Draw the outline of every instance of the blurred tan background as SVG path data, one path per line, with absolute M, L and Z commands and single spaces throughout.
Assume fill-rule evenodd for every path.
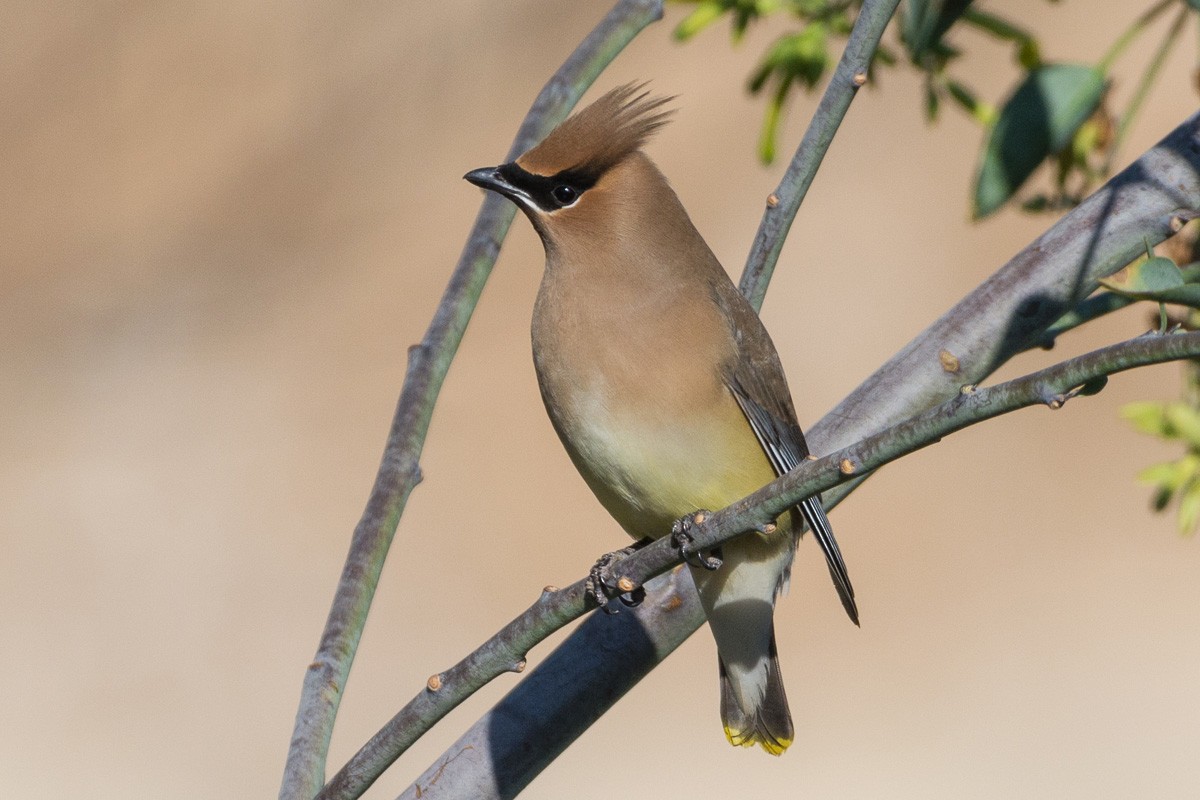
M 481 197 L 460 175 L 499 160 L 540 85 L 610 4 L 548 1 L 301 3 L 9 3 L 0 67 L 0 175 L 5 197 L 0 222 L 0 528 L 7 554 L 0 567 L 0 635 L 6 643 L 0 773 L 11 797 L 274 797 L 300 686 L 378 459 L 411 344 L 422 335 Z M 1200 542 L 1177 536 L 1171 518 L 1151 515 L 1135 471 L 1175 452 L 1131 432 L 1116 414 L 1126 401 L 1175 396 L 1179 370 L 1169 366 L 1118 377 L 1103 394 L 1054 412 L 1033 409 L 962 434 L 885 470 L 833 516 L 864 612 L 861 631 L 845 622 L 813 545 L 805 545 L 776 625 L 799 742 L 782 760 L 726 746 L 718 724 L 715 649 L 706 631 L 688 642 L 528 788 L 528 798 L 721 797 L 951 798 L 1193 796 L 1199 783 Z M 623 539 L 571 469 L 539 407 L 526 330 L 543 256 L 529 225 L 519 218 L 446 384 L 422 460 L 426 474 L 402 522 L 343 706 L 332 753 L 335 768 L 434 672 L 447 667 L 532 601 L 543 584 L 567 584 Z M 979 131 L 952 109 L 927 126 L 915 76 L 900 68 L 859 97 L 801 214 L 763 312 L 787 366 L 802 421 L 814 421 L 893 352 L 1051 222 L 1007 213 L 978 227 L 965 222 Z M 666 22 L 646 31 L 601 80 L 596 91 L 639 77 L 679 97 L 677 119 L 650 147 L 724 264 L 739 272 L 763 204 L 784 166 L 760 167 L 753 154 L 762 104 L 744 95 L 745 78 L 777 30 L 766 26 L 732 49 L 724 22 L 685 47 L 668 37 L 685 10 L 671 5 Z M 986 2 L 1043 35 L 1048 58 L 1094 61 L 1145 4 Z M 1194 44 L 1182 43 L 1121 157 L 1134 158 L 1194 110 Z M 465 704 L 409 753 L 369 794 L 393 797 L 516 680 L 508 675 Z M 970 56 L 959 71 L 987 98 L 1001 99 L 1016 76 L 1007 48 L 979 36 L 959 35 Z M 1065 340 L 1055 353 L 1023 357 L 1006 375 L 1145 330 L 1142 310 Z M 791 152 L 815 103 L 812 97 L 790 107 L 780 151 Z M 1118 108 L 1155 41 L 1150 38 L 1119 64 Z

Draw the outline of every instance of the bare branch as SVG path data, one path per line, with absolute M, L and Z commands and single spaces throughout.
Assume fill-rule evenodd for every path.
M 870 65 L 881 38 L 898 5 L 900 0 L 866 0 L 861 8 L 838 65 L 824 93 L 800 144 L 779 185 L 770 196 L 740 281 L 740 289 L 757 311 L 761 306 L 776 264 L 791 226 L 829 147 L 857 92 L 866 82 Z
M 315 659 L 307 668 L 280 792 L 281 800 L 309 800 L 324 783 L 325 764 L 336 714 L 384 562 L 409 495 L 420 479 L 419 459 L 437 395 L 516 211 L 513 204 L 488 194 L 431 324 L 420 344 L 410 349 L 408 370 L 376 480 L 354 535 Z M 662 0 L 620 0 L 553 76 L 536 99 L 509 152 L 510 160 L 538 142 L 568 114 L 585 90 L 635 35 L 662 15 Z

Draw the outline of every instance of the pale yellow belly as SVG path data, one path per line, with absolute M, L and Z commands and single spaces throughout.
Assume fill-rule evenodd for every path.
M 657 538 L 669 533 L 673 521 L 698 509 L 717 510 L 753 492 L 770 481 L 775 475 L 732 396 L 718 397 L 713 403 L 678 413 L 667 407 L 651 405 L 633 408 L 598 393 L 592 397 L 576 396 L 570 419 L 558 421 L 561 434 L 575 464 L 601 502 L 631 536 Z

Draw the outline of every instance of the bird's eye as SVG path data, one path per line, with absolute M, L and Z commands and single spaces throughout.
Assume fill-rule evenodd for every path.
M 571 186 L 565 184 L 561 184 L 552 189 L 552 194 L 556 202 L 565 207 L 574 203 L 578 196 L 578 192 Z

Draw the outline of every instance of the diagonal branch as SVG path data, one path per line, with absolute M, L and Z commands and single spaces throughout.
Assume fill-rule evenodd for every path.
M 280 793 L 281 800 L 309 800 L 324 783 L 325 764 L 337 711 L 387 553 L 409 496 L 421 477 L 419 461 L 436 398 L 515 213 L 513 205 L 492 194 L 487 196 L 425 337 L 409 351 L 408 369 L 376 480 L 355 532 L 314 661 L 307 667 Z M 620 0 L 553 76 L 536 99 L 509 152 L 508 161 L 538 142 L 566 116 L 585 90 L 635 35 L 662 15 L 662 0 Z
M 853 479 L 975 424 L 1029 406 L 1046 405 L 1055 410 L 1077 395 L 1098 392 L 1107 376 L 1138 367 L 1200 356 L 1200 332 L 1161 335 L 1154 333 L 1099 350 L 989 388 L 965 387 L 959 395 L 910 419 L 820 459 L 809 461 L 739 502 L 700 519 L 691 530 L 697 549 L 708 550 L 778 515 L 805 498 Z M 352 774 L 397 732 L 413 727 L 427 728 L 492 679 L 522 664 L 530 648 L 596 606 L 580 580 L 563 590 L 547 587 L 537 602 L 454 667 L 433 677 L 429 686 L 409 702 L 348 764 L 344 772 Z M 548 754 L 543 745 L 528 749 L 529 736 L 497 737 L 491 725 L 476 724 L 453 748 L 454 753 L 472 752 L 471 761 L 491 760 L 495 787 L 491 792 L 458 783 L 471 770 L 447 770 L 444 758 L 401 797 L 433 797 L 454 797 L 505 798 L 514 796 L 537 772 L 528 773 L 529 750 L 536 750 L 540 770 L 594 720 L 574 713 L 575 705 L 566 705 L 573 734 Z M 680 564 L 680 553 L 666 537 L 611 566 L 614 581 L 628 580 L 631 586 L 641 585 Z M 494 724 L 504 724 L 510 712 L 528 715 L 555 705 L 540 699 L 533 711 L 524 704 L 545 694 L 546 673 L 562 672 L 549 658 L 521 683 L 499 707 L 509 712 L 491 715 Z M 649 615 L 666 623 L 676 621 L 687 603 L 700 614 L 694 591 L 675 583 L 684 574 L 677 571 L 651 588 Z M 617 625 L 641 648 L 650 646 L 633 614 L 616 619 L 600 617 L 604 625 L 581 626 L 572 638 L 614 638 Z M 587 682 L 576 681 L 577 691 L 598 692 L 606 701 L 600 714 L 619 696 L 607 684 L 630 682 L 621 668 L 595 672 L 606 685 L 603 691 Z M 340 773 L 320 797 L 327 800 L 357 796 L 332 792 L 339 783 Z M 691 632 L 674 625 L 677 644 Z M 551 658 L 563 659 L 571 648 L 560 647 Z M 629 661 L 628 654 L 618 646 L 619 657 Z

